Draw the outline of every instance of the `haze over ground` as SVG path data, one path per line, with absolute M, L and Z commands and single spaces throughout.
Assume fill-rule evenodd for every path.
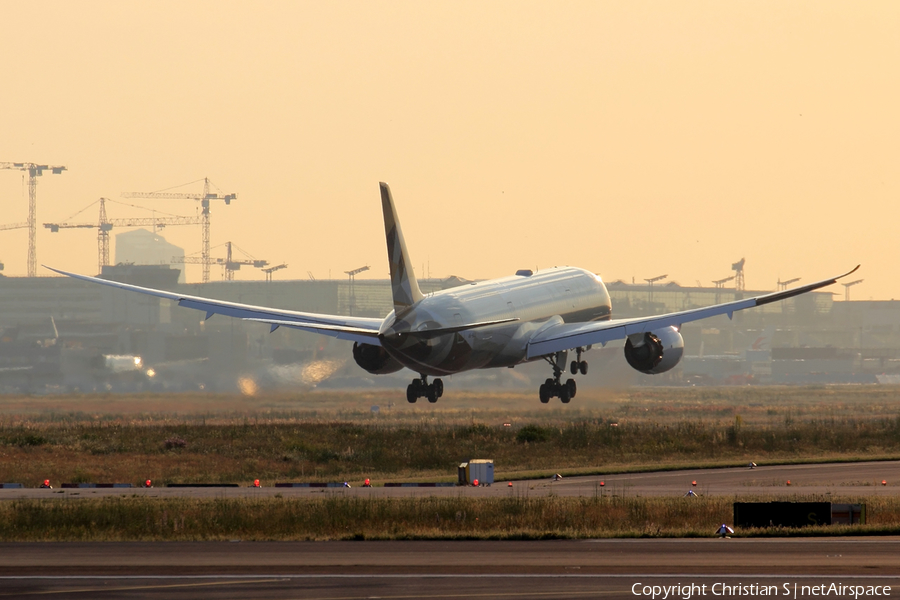
M 39 180 L 37 222 L 62 221 L 101 196 L 120 200 L 120 192 L 160 190 L 208 176 L 224 191 L 240 194 L 230 207 L 213 204 L 212 246 L 231 240 L 257 257 L 291 265 L 275 278 L 344 277 L 344 271 L 368 264 L 374 268 L 359 278 L 387 276 L 377 182 L 391 183 L 416 271 L 487 279 L 519 269 L 570 264 L 592 269 L 609 281 L 662 275 L 688 286 L 729 276 L 731 263 L 746 256 L 748 289 L 775 289 L 776 280 L 802 276 L 802 284 L 863 264 L 853 299 L 900 299 L 896 275 L 900 81 L 900 5 L 893 2 L 362 2 L 157 2 L 145 5 L 111 2 L 18 2 L 0 1 L 2 72 L 0 159 L 67 165 L 69 172 Z M 38 230 L 38 262 L 89 274 L 96 272 L 95 232 Z M 0 171 L 1 223 L 25 221 L 28 197 L 19 172 Z M 26 232 L 0 231 L 0 258 L 9 276 L 26 274 Z M 193 253 L 201 248 L 196 226 L 166 229 L 167 239 Z M 128 200 L 170 213 L 193 214 L 197 207 L 187 201 Z M 111 218 L 147 214 L 114 204 Z M 96 207 L 74 220 L 96 221 Z M 189 266 L 188 281 L 199 281 L 199 267 Z M 252 269 L 238 272 L 240 278 L 263 278 Z

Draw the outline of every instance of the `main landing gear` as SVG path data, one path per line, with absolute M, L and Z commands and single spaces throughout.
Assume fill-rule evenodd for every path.
M 560 379 L 565 367 L 566 352 L 560 352 L 555 355 L 544 357 L 553 368 L 553 377 L 547 379 L 539 388 L 540 401 L 545 404 L 549 402 L 552 397 L 559 397 L 562 403 L 568 403 L 576 396 L 577 388 L 575 380 L 570 378 L 563 384 Z M 587 362 L 581 360 L 582 348 L 576 350 L 577 360 L 571 362 L 570 369 L 572 374 L 581 373 L 586 375 L 588 368 Z
M 582 348 L 577 348 L 576 353 L 577 357 L 576 360 L 572 361 L 570 365 L 570 370 L 573 375 L 577 374 L 579 371 L 582 375 L 586 375 L 588 371 L 588 363 L 581 360 Z
M 419 397 L 426 397 L 430 403 L 435 403 L 443 394 L 443 384 L 441 379 L 436 379 L 430 384 L 428 384 L 426 375 L 421 375 L 421 379 L 414 379 L 407 389 L 407 399 L 409 403 L 415 403 Z

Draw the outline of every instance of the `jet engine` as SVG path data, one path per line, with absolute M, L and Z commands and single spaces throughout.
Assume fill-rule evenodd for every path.
M 372 374 L 388 374 L 401 370 L 403 367 L 400 363 L 388 355 L 386 351 L 380 346 L 362 343 L 354 342 L 352 352 L 355 362 L 363 369 Z
M 683 354 L 683 339 L 676 327 L 667 327 L 658 331 L 644 333 L 639 343 L 634 343 L 631 337 L 627 338 L 624 348 L 625 357 L 631 367 L 645 374 L 658 374 L 668 371 L 677 365 Z

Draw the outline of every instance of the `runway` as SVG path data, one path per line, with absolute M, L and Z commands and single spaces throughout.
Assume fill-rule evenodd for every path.
M 134 495 L 153 497 L 197 497 L 216 498 L 281 496 L 286 498 L 334 494 L 373 497 L 444 496 L 493 497 L 511 494 L 575 496 L 613 495 L 624 496 L 683 496 L 690 488 L 700 495 L 765 496 L 829 495 L 851 496 L 894 495 L 900 493 L 900 461 L 866 462 L 761 466 L 754 469 L 747 468 L 701 469 L 593 476 L 565 477 L 559 481 L 547 479 L 513 481 L 510 488 L 505 481 L 499 480 L 490 487 L 396 487 L 378 487 L 382 482 L 375 482 L 376 487 L 364 488 L 357 485 L 350 488 L 276 488 L 273 481 L 260 488 L 152 488 L 12 489 L 0 489 L 0 500 L 27 498 L 65 498 Z
M 900 587 L 900 537 L 806 539 L 650 539 L 526 541 L 260 542 L 0 543 L 0 598 L 44 596 L 72 598 L 257 598 L 343 600 L 370 598 L 396 599 L 481 598 L 652 598 L 655 590 L 674 585 L 693 598 L 757 595 L 764 589 L 783 597 L 814 598 L 813 588 L 820 585 L 885 586 Z M 220 497 L 259 496 L 312 497 L 323 494 L 387 496 L 458 495 L 487 497 L 510 494 L 581 496 L 599 494 L 635 496 L 682 496 L 688 488 L 708 495 L 723 494 L 739 496 L 829 494 L 837 496 L 866 496 L 900 493 L 900 463 L 894 461 L 698 470 L 519 481 L 510 488 L 499 482 L 490 487 L 414 488 L 204 488 L 0 490 L 0 499 L 28 497 L 68 499 L 109 495 L 135 494 L 160 497 Z
M 832 583 L 857 586 L 900 586 L 900 538 L 792 539 L 608 540 L 504 542 L 402 542 L 106 543 L 48 543 L 0 544 L 0 597 L 52 596 L 102 598 L 292 598 L 305 599 L 414 598 L 635 598 L 632 588 L 652 590 L 652 586 L 707 586 L 705 594 L 695 593 L 695 597 L 734 594 L 714 594 L 713 585 L 777 586 L 779 592 Z

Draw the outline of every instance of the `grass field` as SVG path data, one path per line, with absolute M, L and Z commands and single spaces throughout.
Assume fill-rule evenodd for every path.
M 334 495 L 313 499 L 166 499 L 135 497 L 66 500 L 19 500 L 0 503 L 0 541 L 248 540 L 431 539 L 536 539 L 625 537 L 712 537 L 721 523 L 732 523 L 732 497 L 681 498 L 561 497 L 527 497 L 512 495 L 506 498 L 365 498 Z M 897 535 L 900 531 L 900 499 L 883 497 L 855 498 L 851 501 L 866 503 L 869 517 L 867 525 L 806 527 L 802 529 L 739 530 L 735 536 Z M 797 498 L 803 500 L 824 500 L 820 498 Z M 759 496 L 760 502 L 773 499 Z M 850 502 L 838 498 L 828 500 Z
M 675 388 L 634 388 L 626 390 L 581 390 L 571 405 L 540 405 L 532 393 L 450 394 L 436 405 L 405 403 L 398 392 L 320 392 L 251 396 L 225 395 L 177 395 L 0 397 L 0 480 L 35 486 L 41 481 L 153 483 L 218 482 L 271 485 L 276 481 L 455 480 L 457 462 L 470 458 L 494 458 L 498 480 L 554 473 L 586 473 L 732 464 L 900 458 L 900 389 L 881 386 L 821 386 L 817 387 Z M 519 539 L 657 536 L 664 537 L 711 536 L 721 522 L 731 522 L 733 498 L 529 497 L 510 492 L 508 497 L 478 499 L 462 497 L 370 498 L 327 494 L 312 498 L 199 499 L 138 497 L 129 494 L 97 499 L 12 500 L 0 503 L 0 540 L 130 540 Z M 900 497 L 827 498 L 835 502 L 865 502 L 868 506 L 868 525 L 739 531 L 738 535 L 900 534 Z
M 273 483 L 277 481 L 349 481 L 393 479 L 454 480 L 456 463 L 469 458 L 494 458 L 498 478 L 507 479 L 557 472 L 583 473 L 655 468 L 817 460 L 847 460 L 900 457 L 900 388 L 882 386 L 821 386 L 813 387 L 671 388 L 634 388 L 622 391 L 582 389 L 571 405 L 541 405 L 532 393 L 451 394 L 436 405 L 405 403 L 396 391 L 371 393 L 310 392 L 294 395 L 177 395 L 0 397 L 0 481 L 16 481 L 32 487 L 45 479 L 60 482 L 139 482 L 149 478 L 157 484 L 193 482 Z

